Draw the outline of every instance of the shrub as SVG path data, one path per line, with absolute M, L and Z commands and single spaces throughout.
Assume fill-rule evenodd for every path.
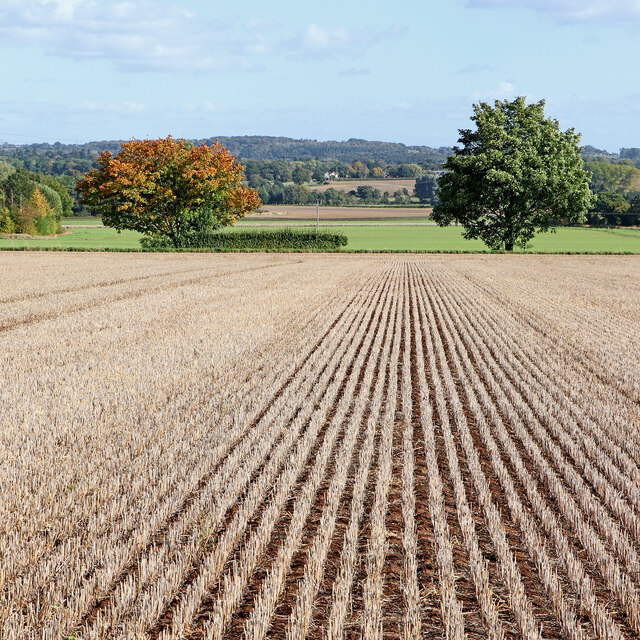
M 179 248 L 201 248 L 227 250 L 301 250 L 334 251 L 347 244 L 347 238 L 344 234 L 292 229 L 288 228 L 275 230 L 247 230 L 227 232 L 223 231 L 195 234 L 187 234 L 181 238 Z M 140 243 L 145 249 L 164 250 L 172 248 L 172 243 L 166 238 L 162 237 L 142 238 Z
M 57 219 L 53 216 L 49 215 L 49 216 L 42 217 L 35 220 L 34 223 L 37 231 L 37 235 L 55 235 L 60 232 L 61 225 Z

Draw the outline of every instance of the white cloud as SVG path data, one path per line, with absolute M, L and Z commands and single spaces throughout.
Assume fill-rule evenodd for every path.
M 128 101 L 104 103 L 91 101 L 84 101 L 79 104 L 79 110 L 91 113 L 100 112 L 100 113 L 131 114 L 140 114 L 146 110 L 146 105 L 142 103 L 126 100 Z
M 262 67 L 262 62 L 257 57 L 266 53 L 269 46 L 260 35 L 258 23 L 246 24 L 209 23 L 165 0 L 143 0 L 134 3 L 126 1 L 111 3 L 95 0 L 3 0 L 0 4 L 0 37 L 6 42 L 42 47 L 48 55 L 77 59 L 104 59 L 112 61 L 121 71 L 203 71 L 211 69 L 247 69 Z
M 640 21 L 640 0 L 468 0 L 469 6 L 483 8 L 507 7 L 516 8 L 527 8 L 557 16 L 560 20 L 575 22 L 608 21 Z
M 394 24 L 384 29 L 356 28 L 311 24 L 296 36 L 283 37 L 283 25 L 271 19 L 250 16 L 207 19 L 183 8 L 173 0 L 35 0 L 0 0 L 0 41 L 16 45 L 42 48 L 47 55 L 63 58 L 107 60 L 124 72 L 200 72 L 212 70 L 262 70 L 269 59 L 283 56 L 323 59 L 338 57 L 354 58 L 364 55 L 381 42 L 396 39 L 404 33 L 404 28 Z
M 479 100 L 484 101 L 490 101 L 498 99 L 513 98 L 516 94 L 516 88 L 513 83 L 506 81 L 502 81 L 496 86 L 488 89 L 475 91 L 472 93 L 471 98 L 475 101 Z
M 58 20 L 63 21 L 73 19 L 76 11 L 76 8 L 86 4 L 86 0 L 45 0 L 40 4 L 49 5 L 53 8 L 53 17 Z
M 404 34 L 405 28 L 400 25 L 393 25 L 387 28 L 379 30 L 371 29 L 350 29 L 343 26 L 324 27 L 316 24 L 311 24 L 300 34 L 286 44 L 293 55 L 308 58 L 317 58 L 322 59 L 340 57 L 357 57 L 365 54 L 371 46 L 383 41 L 396 39 Z

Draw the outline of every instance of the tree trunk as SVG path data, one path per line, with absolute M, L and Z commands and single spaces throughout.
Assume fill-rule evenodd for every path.
M 513 251 L 514 245 L 513 241 L 506 241 L 505 244 L 505 250 L 508 251 Z

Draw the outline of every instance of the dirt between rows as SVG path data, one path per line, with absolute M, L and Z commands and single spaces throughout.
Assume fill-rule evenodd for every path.
M 517 524 L 512 518 L 498 478 L 490 462 L 459 377 L 454 375 L 456 390 L 444 389 L 447 416 L 442 416 L 436 400 L 435 378 L 442 379 L 446 369 L 454 371 L 455 349 L 444 320 L 440 284 L 418 270 L 407 283 L 410 288 L 418 288 L 426 306 L 435 310 L 435 322 L 419 328 L 415 320 L 420 313 L 412 300 L 408 301 L 411 342 L 407 346 L 402 338 L 397 368 L 398 378 L 395 391 L 400 402 L 403 359 L 409 356 L 413 404 L 411 417 L 415 459 L 416 527 L 422 633 L 438 635 L 442 627 L 434 535 L 428 508 L 428 481 L 425 471 L 424 441 L 420 423 L 418 367 L 416 344 L 420 340 L 426 354 L 428 341 L 442 341 L 443 352 L 436 351 L 434 363 L 427 363 L 428 395 L 432 410 L 438 465 L 442 475 L 446 517 L 452 543 L 456 580 L 456 593 L 463 610 L 465 629 L 468 639 L 485 638 L 487 632 L 480 608 L 456 505 L 456 499 L 447 456 L 442 418 L 448 419 L 479 546 L 486 564 L 494 601 L 498 609 L 506 640 L 522 638 L 516 618 L 510 608 L 508 588 L 480 502 L 454 416 L 452 392 L 459 398 L 495 504 L 501 514 L 503 530 L 519 570 L 534 619 L 540 624 L 544 638 L 565 638 L 560 623 L 554 615 L 552 602 L 542 586 L 537 570 L 528 553 Z M 397 412 L 393 440 L 393 471 L 385 515 L 387 533 L 382 598 L 383 637 L 389 640 L 402 638 L 405 595 L 403 590 L 402 445 L 403 422 Z M 289 568 L 285 586 L 269 628 L 268 637 L 284 638 L 307 561 L 307 555 L 317 530 L 331 477 L 335 471 L 335 456 L 344 435 L 344 428 L 334 446 L 328 468 L 306 523 L 303 538 Z M 363 445 L 364 417 L 350 464 L 349 473 L 319 591 L 316 595 L 307 638 L 314 639 L 324 637 L 342 545 L 348 522 L 359 451 Z M 378 470 L 381 429 L 379 424 L 375 438 L 375 451 L 367 477 L 365 512 L 358 535 L 358 556 L 344 631 L 345 639 L 360 638 L 363 631 L 364 589 L 371 532 L 371 516 Z M 224 636 L 228 640 L 241 635 L 244 623 L 252 610 L 256 596 L 285 535 L 297 491 L 294 491 L 276 526 L 272 539 Z M 606 601 L 608 594 L 597 571 L 586 562 L 598 599 Z M 579 599 L 558 562 L 557 571 L 568 600 L 577 606 Z M 517 439 L 508 416 L 502 416 L 530 471 L 534 473 L 533 464 Z M 633 636 L 622 612 L 611 612 L 625 639 Z M 507 461 L 517 491 L 526 509 L 533 515 L 524 489 L 517 480 L 515 471 Z M 565 532 L 582 558 L 586 553 L 564 519 Z M 376 370 L 376 376 L 385 375 L 385 397 L 390 372 L 388 363 L 385 371 Z M 560 508 L 541 484 L 539 488 L 548 503 Z M 198 625 L 206 622 L 208 600 L 198 619 Z M 371 353 L 372 341 L 365 359 L 374 358 L 379 362 L 381 353 Z M 368 330 L 387 330 L 381 318 L 378 325 Z M 590 622 L 582 616 L 580 620 L 588 634 Z M 295 486 L 298 491 L 305 478 L 304 473 Z M 471 363 L 480 375 L 478 365 L 472 357 Z M 553 557 L 555 549 L 550 545 L 547 550 Z M 404 334 L 403 318 L 398 329 Z M 310 460 L 318 453 L 316 444 Z M 201 628 L 192 637 L 200 638 Z
M 442 637 L 442 603 L 439 590 L 439 565 L 429 504 L 430 490 L 425 451 L 424 406 L 430 409 L 438 468 L 441 475 L 447 533 L 452 545 L 456 595 L 463 612 L 466 638 L 480 640 L 488 636 L 465 540 L 454 480 L 458 467 L 462 477 L 461 494 L 468 503 L 473 529 L 486 569 L 489 587 L 507 640 L 522 638 L 518 617 L 514 614 L 505 567 L 475 480 L 468 455 L 471 447 L 477 452 L 480 470 L 491 490 L 491 501 L 500 515 L 502 531 L 519 573 L 531 612 L 543 638 L 558 640 L 566 637 L 503 489 L 503 483 L 488 449 L 486 433 L 497 434 L 496 424 L 502 423 L 545 503 L 557 514 L 564 536 L 584 567 L 598 601 L 604 604 L 625 640 L 634 637 L 633 629 L 562 508 L 545 483 L 517 427 L 521 420 L 526 430 L 531 427 L 515 408 L 511 414 L 497 396 L 510 384 L 516 387 L 515 373 L 508 372 L 492 386 L 494 368 L 500 366 L 501 341 L 485 338 L 485 348 L 473 349 L 478 327 L 486 325 L 490 335 L 497 330 L 490 319 L 472 311 L 463 296 L 451 296 L 445 279 L 427 268 L 410 266 L 400 274 L 395 271 L 370 295 L 370 315 L 360 309 L 348 323 L 357 341 L 306 461 L 274 523 L 272 532 L 222 635 L 225 640 L 240 638 L 290 529 L 298 495 L 303 490 L 352 377 L 356 382 L 345 418 L 341 421 L 297 547 L 289 563 L 266 637 L 285 638 L 312 547 L 319 530 L 331 483 L 361 389 L 367 404 L 357 424 L 357 437 L 348 461 L 348 472 L 317 591 L 310 611 L 309 640 L 324 638 L 353 501 L 360 452 L 379 380 L 384 400 L 378 410 L 383 417 L 387 409 L 387 392 L 395 394 L 397 402 L 394 418 L 392 474 L 384 513 L 386 534 L 381 605 L 383 639 L 398 640 L 403 637 L 407 594 L 404 589 L 403 452 L 404 421 L 408 418 L 413 440 L 417 575 L 420 591 L 420 614 L 423 637 Z M 356 558 L 343 636 L 347 640 L 363 637 L 367 567 L 371 549 L 372 515 L 381 460 L 382 420 L 373 437 L 373 453 L 365 473 L 364 510 L 357 533 Z M 114 596 L 117 586 L 139 571 L 150 548 L 160 545 L 172 524 L 204 488 L 214 470 L 210 471 L 112 583 L 103 599 L 94 604 L 80 626 L 92 624 Z M 155 640 L 170 628 L 177 605 L 199 574 L 211 546 L 203 550 L 147 637 Z M 566 600 L 576 610 L 586 637 L 593 638 L 591 622 L 580 607 L 580 596 L 569 577 L 552 539 L 545 548 L 553 563 Z M 185 636 L 190 640 L 206 637 L 206 628 L 225 583 L 221 577 L 207 592 Z M 528 498 L 527 490 L 508 452 L 498 440 L 498 454 L 513 481 L 514 491 L 530 519 L 544 531 L 544 524 Z M 220 576 L 230 573 L 262 518 L 262 507 L 256 509 Z M 355 295 L 339 313 L 309 352 L 307 359 L 318 349 L 337 349 L 332 331 L 356 301 Z M 254 419 L 252 429 L 302 370 L 302 361 Z M 474 389 L 486 389 L 486 406 L 475 408 L 465 375 L 476 380 Z M 408 367 L 411 401 L 407 416 L 401 411 L 404 364 Z M 329 389 L 340 370 L 332 355 L 316 370 L 319 379 L 328 366 L 334 370 L 326 384 Z M 226 515 L 220 531 L 229 526 L 247 491 Z M 398 362 L 384 358 L 399 334 Z M 535 419 L 544 425 L 544 417 L 529 399 L 523 398 Z M 543 462 L 553 469 L 555 464 L 548 452 L 542 451 Z M 482 431 L 479 411 L 483 412 L 490 430 Z M 308 416 L 300 432 L 302 438 L 311 421 Z M 307 400 L 301 397 L 291 421 Z M 262 467 L 254 470 L 249 484 L 255 482 Z M 485 409 L 492 403 L 500 420 Z M 372 379 L 367 381 L 365 373 L 371 363 Z M 316 399 L 312 411 L 320 410 L 321 400 Z M 570 486 L 560 477 L 561 486 L 570 492 Z M 265 505 L 273 485 L 264 493 Z M 423 366 L 427 385 L 422 389 Z M 264 464 L 274 451 L 265 452 Z M 392 372 L 398 376 L 391 387 Z

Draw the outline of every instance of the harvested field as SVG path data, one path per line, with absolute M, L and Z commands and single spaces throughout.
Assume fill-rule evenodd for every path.
M 380 218 L 388 219 L 393 218 L 423 218 L 431 214 L 431 207 L 338 207 L 320 206 L 320 220 L 363 219 L 369 219 L 373 220 Z M 243 220 L 248 222 L 260 218 L 270 218 L 298 220 L 316 219 L 316 206 L 280 205 L 263 205 L 258 212 L 248 215 Z
M 159 639 L 358 638 L 637 639 L 640 629 L 640 260 L 635 257 L 445 256 L 86 254 L 0 254 L 0 363 L 0 636 L 3 640 L 138 638 Z
M 379 189 L 381 193 L 388 192 L 391 196 L 398 190 L 403 189 L 407 189 L 410 194 L 412 194 L 415 186 L 416 178 L 403 179 L 401 178 L 390 178 L 388 179 L 362 179 L 340 180 L 332 181 L 328 184 L 314 185 L 310 187 L 312 191 L 325 191 L 330 188 L 340 191 L 348 192 L 357 190 L 357 186 L 370 186 L 374 188 Z

